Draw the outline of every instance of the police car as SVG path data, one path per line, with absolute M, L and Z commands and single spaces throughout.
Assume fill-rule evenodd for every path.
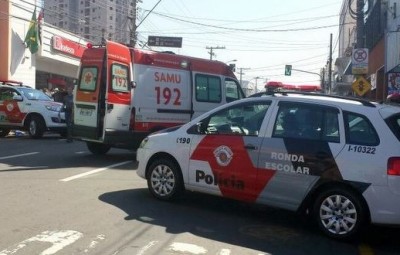
M 147 179 L 148 188 L 155 197 L 162 200 L 174 200 L 185 190 L 196 191 L 258 204 L 262 204 L 293 211 L 308 212 L 326 235 L 339 239 L 348 239 L 354 237 L 367 223 L 400 225 L 400 107 L 384 104 L 380 104 L 354 98 L 345 98 L 320 94 L 290 93 L 281 92 L 261 97 L 247 98 L 224 105 L 209 112 L 180 127 L 170 128 L 151 135 L 144 139 L 137 153 L 138 166 L 137 173 L 140 177 Z
M 64 136 L 66 132 L 65 116 L 62 112 L 62 103 L 55 102 L 49 97 L 41 91 L 14 81 L 0 81 L 0 137 L 7 136 L 12 129 L 27 130 L 30 136 L 34 138 L 38 138 L 42 137 L 45 131 L 52 131 L 57 132 Z

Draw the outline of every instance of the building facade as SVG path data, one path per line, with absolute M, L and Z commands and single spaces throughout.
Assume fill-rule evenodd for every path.
M 400 0 L 369 0 L 362 10 L 364 16 L 362 44 L 362 48 L 368 49 L 368 69 L 367 73 L 363 75 L 372 87 L 363 97 L 376 101 L 384 101 L 388 95 L 395 93 L 400 93 Z M 351 15 L 351 10 L 357 11 L 356 4 L 359 1 L 352 1 L 344 0 L 340 16 L 339 55 L 335 62 L 336 75 L 335 80 L 335 89 L 338 94 L 354 94 L 352 87 L 353 82 L 357 79 L 357 75 L 353 75 L 352 70 L 352 50 L 358 45 L 357 40 L 357 24 L 354 15 Z M 355 6 L 349 6 L 350 1 Z
M 130 44 L 134 24 L 136 4 L 136 0 L 49 0 L 45 0 L 44 3 L 46 22 L 52 25 L 66 30 L 81 36 L 86 39 L 95 43 L 100 43 L 102 38 L 126 44 Z
M 38 18 L 41 8 L 35 5 L 36 1 L 32 0 L 29 1 L 11 0 L 9 1 L 0 1 L 0 33 L 2 36 L 0 43 L 0 80 L 12 80 L 22 82 L 26 85 L 39 89 L 46 88 L 52 89 L 56 88 L 63 89 L 68 85 L 72 85 L 77 77 L 80 60 L 80 58 L 87 43 L 85 39 L 67 31 L 55 27 L 41 20 L 40 22 L 40 38 L 38 51 L 32 54 L 26 46 L 25 39 L 36 7 L 36 19 Z

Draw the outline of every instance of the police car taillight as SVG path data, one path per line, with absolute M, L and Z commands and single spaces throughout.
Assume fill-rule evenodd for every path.
M 388 161 L 387 174 L 390 175 L 400 176 L 400 157 L 390 157 Z

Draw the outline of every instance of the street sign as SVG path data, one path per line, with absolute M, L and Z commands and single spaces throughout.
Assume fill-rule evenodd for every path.
M 169 47 L 181 48 L 182 46 L 182 37 L 171 37 L 153 36 L 148 36 L 148 45 L 150 46 Z
M 364 77 L 360 76 L 355 80 L 357 81 L 353 82 L 352 87 L 353 91 L 356 92 L 357 95 L 362 96 L 366 93 L 371 89 L 371 85 Z
M 368 72 L 368 48 L 356 48 L 358 49 L 353 49 L 352 54 L 352 74 L 367 74 Z

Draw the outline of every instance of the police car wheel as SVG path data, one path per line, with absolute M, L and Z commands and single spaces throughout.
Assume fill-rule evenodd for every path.
M 45 130 L 45 125 L 43 121 L 40 117 L 36 116 L 32 116 L 29 121 L 28 126 L 29 124 L 28 129 L 29 135 L 34 138 L 38 138 L 42 137 Z
M 314 216 L 317 221 L 319 227 L 327 236 L 338 239 L 345 240 L 352 239 L 357 234 L 364 223 L 366 213 L 363 205 L 359 198 L 352 192 L 342 188 L 333 188 L 324 191 L 316 198 L 314 206 Z
M 0 137 L 4 137 L 8 135 L 10 131 L 10 129 L 0 128 Z
M 147 179 L 148 187 L 152 195 L 158 199 L 168 201 L 178 198 L 181 193 L 183 184 L 182 179 L 179 168 L 176 163 L 170 160 L 164 159 L 158 159 L 152 163 L 148 169 Z

